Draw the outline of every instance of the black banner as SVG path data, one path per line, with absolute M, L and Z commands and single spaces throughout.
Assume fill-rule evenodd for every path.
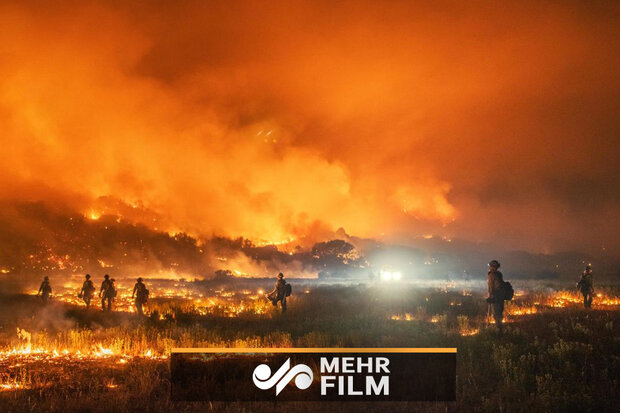
M 456 349 L 383 349 L 225 349 L 174 349 L 171 355 L 171 400 L 176 401 L 403 401 L 454 401 L 456 397 Z

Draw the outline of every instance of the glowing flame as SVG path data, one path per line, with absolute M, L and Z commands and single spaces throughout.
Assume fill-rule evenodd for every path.
M 461 329 L 460 331 L 460 335 L 463 336 L 471 336 L 475 335 L 479 333 L 479 329 L 477 328 L 473 328 L 475 329 Z
M 31 334 L 23 329 L 17 327 L 17 335 L 21 345 L 6 351 L 0 351 L 0 360 L 9 360 L 15 358 L 22 360 L 42 361 L 50 359 L 67 359 L 92 360 L 101 359 L 118 358 L 118 363 L 123 364 L 136 357 L 155 359 L 166 359 L 167 355 L 157 355 L 152 349 L 148 349 L 141 354 L 133 356 L 115 351 L 112 348 L 106 347 L 101 343 L 92 346 L 89 351 L 83 352 L 79 349 L 75 350 L 64 349 L 60 352 L 56 348 L 48 349 L 41 347 L 33 347 L 31 341 Z
M 409 313 L 407 313 L 400 315 L 401 314 L 392 315 L 390 318 L 393 320 L 397 320 L 412 321 L 414 320 L 414 316 L 413 315 Z
M 114 354 L 112 350 L 104 348 L 99 344 L 98 346 L 97 344 L 98 351 L 97 349 L 94 353 L 96 357 L 100 357 L 111 356 Z
M 107 388 L 112 389 L 118 388 L 118 386 L 114 381 L 114 379 L 112 378 L 105 384 Z
M 508 315 L 517 316 L 536 314 L 538 310 L 535 306 L 527 307 L 511 306 L 506 309 L 506 312 Z
M 7 391 L 24 389 L 26 387 L 22 385 L 14 382 L 15 383 L 0 383 L 0 391 Z

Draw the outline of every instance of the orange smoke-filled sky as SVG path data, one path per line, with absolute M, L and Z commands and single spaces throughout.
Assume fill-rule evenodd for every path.
M 538 252 L 617 249 L 620 226 L 619 132 L 620 86 L 619 68 L 620 6 L 617 2 L 544 1 L 540 2 L 276 2 L 107 2 L 65 1 L 54 5 L 37 2 L 0 2 L 0 145 L 0 198 L 62 202 L 82 212 L 119 213 L 108 200 L 136 207 L 135 220 L 154 215 L 159 229 L 209 235 L 239 236 L 266 241 L 319 237 L 341 227 L 353 235 L 403 242 L 429 233 Z

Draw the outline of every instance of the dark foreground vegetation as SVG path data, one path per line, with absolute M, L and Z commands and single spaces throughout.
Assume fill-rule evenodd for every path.
M 170 403 L 168 360 L 136 357 L 122 364 L 115 357 L 98 360 L 83 360 L 67 358 L 34 360 L 0 359 L 0 382 L 24 383 L 24 387 L 0 390 L 0 411 L 62 411 L 122 412 L 145 411 L 157 412 L 200 411 L 242 412 L 261 411 L 356 411 L 476 411 L 585 412 L 615 411 L 620 404 L 620 310 L 613 306 L 583 310 L 576 304 L 561 308 L 551 308 L 514 319 L 500 337 L 494 326 L 486 326 L 480 316 L 486 311 L 481 294 L 460 294 L 437 290 L 408 291 L 353 287 L 321 287 L 291 299 L 289 313 L 247 314 L 232 318 L 215 315 L 200 315 L 168 303 L 169 314 L 141 320 L 130 314 L 104 315 L 65 305 L 42 306 L 25 296 L 2 297 L 0 312 L 0 344 L 4 349 L 16 345 L 15 328 L 31 329 L 33 345 L 67 347 L 86 346 L 102 343 L 120 353 L 141 354 L 147 348 L 164 355 L 171 347 L 253 346 L 304 347 L 458 347 L 457 402 L 432 404 L 376 403 L 250 403 Z M 391 314 L 412 314 L 408 319 L 392 319 Z

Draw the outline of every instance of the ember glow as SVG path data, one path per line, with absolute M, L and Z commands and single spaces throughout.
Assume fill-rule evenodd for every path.
M 0 1 L 0 411 L 174 411 L 168 365 L 172 348 L 284 348 L 458 347 L 457 400 L 438 409 L 502 411 L 527 399 L 530 412 L 577 406 L 583 410 L 605 410 L 611 394 L 619 394 L 612 355 L 605 352 L 617 342 L 620 308 L 620 179 L 619 166 L 620 104 L 619 2 L 605 0 L 521 2 L 295 0 L 179 1 L 132 2 L 103 0 L 46 2 Z M 503 326 L 496 326 L 488 303 L 487 262 L 501 260 L 501 271 L 516 291 L 513 299 L 505 302 Z M 591 264 L 594 295 L 591 307 L 574 285 L 586 266 Z M 116 280 L 111 311 L 103 311 L 99 293 L 104 277 Z M 270 292 L 280 271 L 293 293 L 279 304 Z M 88 309 L 79 293 L 88 273 L 96 291 Z M 149 291 L 138 283 L 139 300 L 131 296 L 138 276 Z
M 102 364 L 103 363 L 124 364 L 138 360 L 164 360 L 168 358 L 168 354 L 158 354 L 150 349 L 140 351 L 136 350 L 127 352 L 120 348 L 106 347 L 100 343 L 89 344 L 83 341 L 81 347 L 65 348 L 56 348 L 51 345 L 43 346 L 32 342 L 32 335 L 25 330 L 17 328 L 18 344 L 12 348 L 4 350 L 0 348 L 0 367 L 4 373 L 0 379 L 0 391 L 15 391 L 26 390 L 32 387 L 27 377 L 20 373 L 36 366 L 55 366 L 86 365 L 90 363 Z M 79 336 L 84 334 L 77 331 L 72 331 L 73 336 Z M 111 382 L 106 386 L 112 388 L 117 386 Z
M 487 326 L 495 324 L 493 317 L 484 311 L 486 307 L 478 306 L 478 312 L 471 314 L 466 314 L 462 306 L 473 298 L 482 303 L 486 296 L 478 290 L 470 289 L 460 291 L 460 299 L 454 296 L 462 287 L 460 283 L 448 282 L 438 289 L 445 304 L 444 313 L 430 315 L 423 309 L 418 313 L 399 313 L 388 315 L 389 319 L 397 322 L 412 321 L 437 325 L 441 331 L 447 328 L 448 332 L 465 336 L 471 336 L 479 334 Z M 570 309 L 574 310 L 583 308 L 583 297 L 579 292 L 564 290 L 543 293 L 534 289 L 525 289 L 516 292 L 514 299 L 505 303 L 503 323 L 512 323 L 539 314 L 551 314 L 556 313 L 562 309 Z M 592 308 L 600 310 L 620 310 L 620 297 L 606 291 L 597 293 L 592 302 Z M 456 312 L 458 325 L 455 329 L 447 325 L 448 314 Z M 428 296 L 424 301 L 429 302 Z M 437 300 L 437 295 L 432 300 Z
M 0 167 L 0 196 L 5 203 L 43 202 L 66 216 L 76 212 L 106 231 L 104 221 L 143 225 L 156 232 L 251 239 L 258 246 L 308 246 L 331 237 L 340 228 L 355 236 L 403 242 L 422 236 L 469 240 L 540 253 L 571 250 L 618 255 L 618 213 L 617 134 L 618 55 L 615 51 L 617 3 L 602 10 L 577 3 L 513 4 L 502 7 L 431 5 L 300 1 L 292 11 L 286 2 L 241 2 L 232 9 L 202 2 L 68 2 L 59 8 L 26 1 L 1 4 L 0 139 L 4 157 Z M 3 207 L 1 218 L 18 226 L 11 239 L 26 237 L 33 229 L 25 217 Z
M 146 306 L 147 311 L 153 312 L 157 311 L 161 318 L 173 317 L 172 311 L 174 307 L 181 307 L 184 311 L 193 312 L 203 315 L 211 314 L 224 315 L 228 317 L 235 317 L 246 314 L 264 314 L 268 312 L 270 303 L 265 299 L 263 290 L 259 289 L 255 291 L 244 289 L 237 291 L 215 288 L 206 290 L 193 287 L 188 283 L 181 281 L 177 282 L 163 281 L 150 281 L 150 302 Z M 135 313 L 134 301 L 131 297 L 132 291 L 129 282 L 124 285 L 117 286 L 118 293 L 113 304 L 114 311 Z M 54 295 L 54 300 L 82 307 L 86 305 L 82 299 L 78 298 L 80 286 L 68 284 L 64 286 L 59 293 Z M 100 300 L 95 296 L 90 304 L 94 308 L 99 308 Z

